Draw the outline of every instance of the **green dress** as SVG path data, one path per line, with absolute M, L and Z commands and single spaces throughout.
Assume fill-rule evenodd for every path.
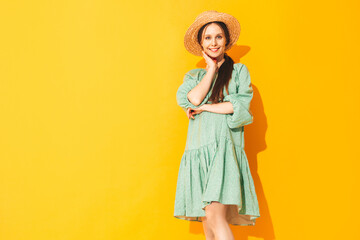
M 189 120 L 185 150 L 181 158 L 177 181 L 174 209 L 174 217 L 191 221 L 202 221 L 201 217 L 205 216 L 205 207 L 213 201 L 217 201 L 221 203 L 230 205 L 226 214 L 227 221 L 233 225 L 255 225 L 256 218 L 260 217 L 257 197 L 247 158 L 244 149 L 244 126 L 253 122 L 253 116 L 250 110 L 250 103 L 253 96 L 253 92 L 249 72 L 246 66 L 241 63 L 236 63 L 233 68 L 232 77 L 229 83 L 229 96 L 224 88 L 224 100 L 232 103 L 234 112 L 230 114 L 222 114 L 205 111 L 194 115 L 195 119 Z M 185 111 L 189 107 L 196 108 L 206 103 L 212 103 L 208 100 L 211 95 L 211 91 L 217 77 L 217 73 L 209 92 L 199 106 L 194 105 L 187 99 L 187 93 L 201 81 L 207 71 L 201 68 L 196 68 L 186 73 L 182 84 L 178 89 L 176 95 L 177 104 Z

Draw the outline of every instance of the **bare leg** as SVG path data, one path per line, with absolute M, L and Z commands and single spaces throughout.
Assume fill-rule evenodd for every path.
M 202 220 L 204 231 L 204 235 L 205 233 L 206 240 L 215 240 L 215 235 L 213 231 L 210 227 L 206 217 L 207 216 L 203 217 L 202 216 Z
M 226 212 L 228 205 L 225 205 L 219 202 L 213 201 L 212 203 L 208 205 L 205 209 L 207 221 L 208 226 L 211 228 L 214 233 L 217 240 L 234 240 L 234 237 L 231 230 L 229 225 L 226 219 Z

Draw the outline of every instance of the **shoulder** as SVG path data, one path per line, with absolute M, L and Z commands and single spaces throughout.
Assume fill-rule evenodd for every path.
M 245 64 L 241 63 L 234 63 L 234 70 L 238 73 L 245 71 L 248 71 L 247 66 Z
M 188 78 L 192 79 L 193 80 L 198 80 L 202 79 L 202 77 L 206 74 L 206 70 L 202 68 L 194 68 L 196 69 L 192 69 L 187 72 L 186 71 L 185 77 Z
M 235 64 L 234 65 L 234 70 L 236 75 L 235 79 L 237 83 L 239 83 L 243 81 L 247 80 L 248 76 L 249 78 L 249 73 L 248 69 L 246 65 L 242 63 L 237 63 Z

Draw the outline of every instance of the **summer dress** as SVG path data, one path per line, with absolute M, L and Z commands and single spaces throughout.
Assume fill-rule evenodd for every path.
M 260 217 L 258 202 L 253 180 L 244 148 L 244 126 L 253 122 L 253 116 L 250 110 L 250 104 L 253 94 L 249 72 L 246 66 L 241 63 L 236 63 L 233 68 L 232 77 L 229 83 L 229 96 L 224 86 L 223 92 L 225 96 L 223 102 L 228 101 L 232 103 L 234 112 L 230 114 L 221 114 L 204 111 L 199 114 L 194 115 L 194 119 L 189 120 L 185 150 L 181 158 L 177 181 L 174 210 L 174 217 L 191 221 L 202 221 L 201 217 L 205 216 L 205 207 L 213 201 L 231 205 L 226 214 L 227 221 L 233 225 L 255 225 L 256 218 Z M 197 108 L 206 103 L 210 103 L 209 99 L 217 74 L 209 92 L 199 106 L 194 105 L 187 99 L 187 93 L 201 81 L 207 71 L 201 68 L 191 70 L 186 73 L 182 84 L 178 89 L 176 95 L 177 104 L 185 111 L 188 107 Z

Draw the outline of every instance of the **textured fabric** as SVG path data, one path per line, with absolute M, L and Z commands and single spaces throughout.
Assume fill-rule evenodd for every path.
M 196 118 L 189 121 L 185 150 L 181 158 L 177 182 L 174 211 L 174 217 L 191 221 L 202 221 L 201 217 L 205 216 L 205 207 L 213 201 L 217 201 L 229 205 L 226 217 L 229 223 L 233 225 L 255 225 L 256 218 L 260 217 L 257 197 L 247 158 L 244 149 L 244 126 L 253 122 L 253 116 L 250 110 L 250 105 L 253 95 L 250 77 L 247 67 L 241 63 L 236 63 L 233 70 L 232 77 L 229 83 L 229 96 L 224 88 L 224 100 L 232 103 L 234 112 L 230 114 L 221 114 L 204 111 L 193 116 Z M 213 82 L 210 90 L 199 106 L 194 105 L 187 99 L 187 93 L 200 82 L 206 73 L 205 69 L 200 68 L 191 70 L 185 74 L 183 82 L 177 91 L 176 96 L 177 103 L 185 112 L 188 107 L 196 108 L 206 103 L 210 103 L 209 98 L 217 76 Z

